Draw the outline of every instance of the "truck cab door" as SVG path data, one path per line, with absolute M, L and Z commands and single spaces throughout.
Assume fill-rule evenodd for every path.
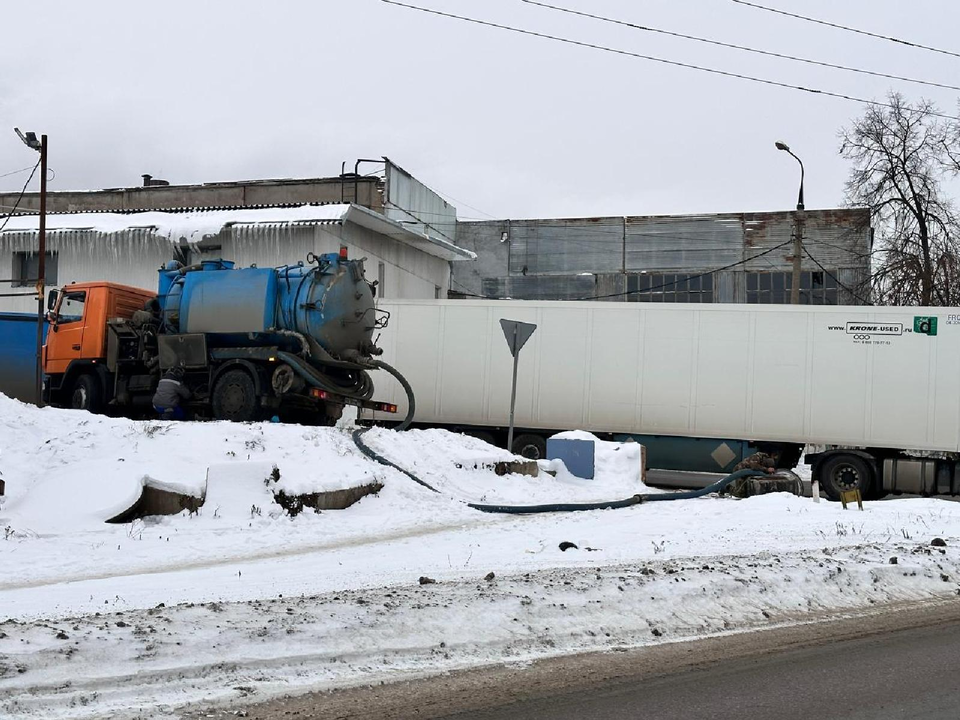
M 45 360 L 45 372 L 50 375 L 61 374 L 65 372 L 71 362 L 81 358 L 85 325 L 85 314 L 87 295 L 85 290 L 72 291 L 64 290 L 55 309 L 47 337 Z

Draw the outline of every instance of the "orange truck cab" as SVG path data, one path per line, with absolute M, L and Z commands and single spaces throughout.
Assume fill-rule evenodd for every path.
M 111 374 L 107 366 L 108 320 L 119 319 L 130 319 L 135 312 L 143 309 L 146 303 L 156 298 L 156 294 L 143 289 L 106 282 L 71 283 L 50 296 L 48 319 L 50 325 L 42 358 L 44 374 L 44 396 L 47 403 L 69 407 L 86 408 L 96 411 L 112 398 L 113 384 Z

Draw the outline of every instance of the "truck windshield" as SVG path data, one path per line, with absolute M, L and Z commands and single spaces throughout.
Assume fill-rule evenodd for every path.
M 83 316 L 83 310 L 85 299 L 85 292 L 64 293 L 57 315 L 57 320 L 60 324 L 80 321 Z

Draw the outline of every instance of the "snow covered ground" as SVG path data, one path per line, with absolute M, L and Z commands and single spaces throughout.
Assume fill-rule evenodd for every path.
M 172 717 L 189 702 L 246 702 L 276 694 L 375 682 L 505 661 L 523 661 L 550 655 L 637 646 L 814 618 L 822 613 L 957 596 L 960 583 L 960 504 L 937 499 L 899 499 L 867 503 L 864 512 L 781 494 L 741 500 L 712 498 L 642 505 L 620 510 L 529 516 L 490 515 L 472 510 L 463 501 L 526 504 L 620 499 L 642 491 L 635 447 L 603 445 L 593 482 L 566 476 L 496 476 L 488 467 L 511 456 L 479 441 L 440 431 L 369 432 L 367 443 L 442 492 L 432 493 L 395 470 L 368 461 L 353 445 L 348 430 L 262 424 L 134 422 L 53 409 L 38 410 L 0 396 L 0 475 L 7 485 L 0 512 L 0 718 Z M 113 525 L 103 523 L 134 502 L 144 482 L 207 497 L 199 512 Z M 287 516 L 273 500 L 272 491 L 313 492 L 372 482 L 385 487 L 346 510 Z M 267 482 L 276 466 L 281 479 Z

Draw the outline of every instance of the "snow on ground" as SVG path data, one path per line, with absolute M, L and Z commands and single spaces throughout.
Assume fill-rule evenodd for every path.
M 600 445 L 595 482 L 568 476 L 496 476 L 488 467 L 511 456 L 480 441 L 439 430 L 367 433 L 367 444 L 442 492 L 432 493 L 398 472 L 370 461 L 353 444 L 347 429 L 258 424 L 134 422 L 53 409 L 38 410 L 0 396 L 0 468 L 7 492 L 0 505 L 0 718 L 175 717 L 179 707 L 201 701 L 243 702 L 276 694 L 373 682 L 504 661 L 521 661 L 557 654 L 628 647 L 756 627 L 762 623 L 803 621 L 819 613 L 953 597 L 960 587 L 960 504 L 933 499 L 900 499 L 866 503 L 864 513 L 781 493 L 744 500 L 712 498 L 635 506 L 621 510 L 530 516 L 490 515 L 469 509 L 463 501 L 528 504 L 618 499 L 644 491 L 631 448 Z M 200 512 L 113 525 L 102 522 L 131 504 L 145 482 L 208 497 Z M 305 512 L 291 519 L 273 502 L 271 487 L 305 493 L 371 482 L 380 481 L 385 488 L 344 511 Z M 281 479 L 265 483 L 276 466 Z M 563 553 L 561 541 L 579 546 Z

